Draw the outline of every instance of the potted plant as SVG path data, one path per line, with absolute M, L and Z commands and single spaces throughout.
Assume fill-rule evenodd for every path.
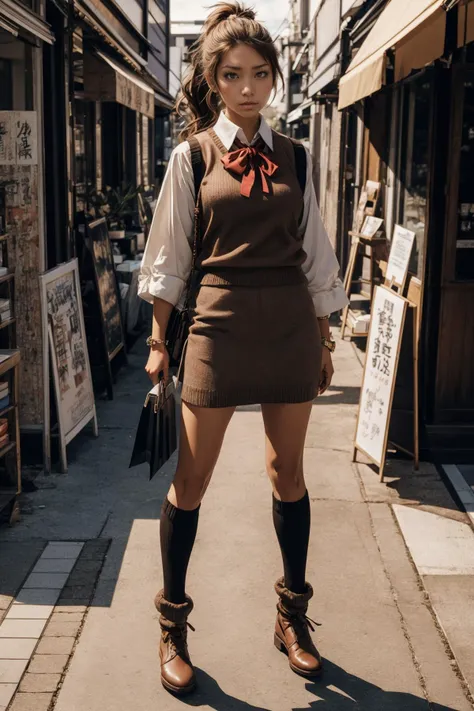
M 101 217 L 106 217 L 108 229 L 110 238 L 125 238 L 126 223 L 130 221 L 135 211 L 136 200 L 138 195 L 143 192 L 143 186 L 134 187 L 131 185 L 123 185 L 119 188 L 113 188 L 107 185 L 102 191 L 94 190 L 90 191 L 87 196 L 88 214 L 97 219 Z

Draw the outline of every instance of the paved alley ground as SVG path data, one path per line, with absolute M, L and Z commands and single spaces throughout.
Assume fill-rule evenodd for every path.
M 470 527 L 433 467 L 413 475 L 409 461 L 388 467 L 388 484 L 379 484 L 377 474 L 367 465 L 350 462 L 362 368 L 351 344 L 337 342 L 336 375 L 331 391 L 314 404 L 306 452 L 307 481 L 312 503 L 312 531 L 308 575 L 316 591 L 308 614 L 320 623 L 315 637 L 326 662 L 325 677 L 313 684 L 290 673 L 286 658 L 272 646 L 276 599 L 272 585 L 281 572 L 281 560 L 272 524 L 270 487 L 264 469 L 263 430 L 259 408 L 241 408 L 232 420 L 214 478 L 202 507 L 197 540 L 189 571 L 189 591 L 195 602 L 189 641 L 193 661 L 198 669 L 199 691 L 185 702 L 172 698 L 160 686 L 157 648 L 160 628 L 152 600 L 160 584 L 159 513 L 171 478 L 173 462 L 150 483 L 146 467 L 128 470 L 134 431 L 147 386 L 142 345 L 130 357 L 130 366 L 120 374 L 114 402 L 99 402 L 99 440 L 85 433 L 68 448 L 69 474 L 38 478 L 39 490 L 24 497 L 22 519 L 14 528 L 0 528 L 0 598 L 4 614 L 12 614 L 12 603 L 28 578 L 30 594 L 25 597 L 41 617 L 41 605 L 47 605 L 41 585 L 58 590 L 58 603 L 49 622 L 51 603 L 35 645 L 13 658 L 17 665 L 0 677 L 0 707 L 15 711 L 173 711 L 185 705 L 218 711 L 300 711 L 308 709 L 383 711 L 467 711 L 472 708 L 469 698 L 469 649 L 453 654 L 425 589 L 423 573 L 401 533 L 404 512 L 443 518 L 462 528 L 468 543 Z M 10 659 L 8 639 L 3 639 L 0 625 L 0 658 Z M 56 584 L 37 576 L 46 575 L 58 576 Z M 41 555 L 40 566 L 27 578 Z M 462 572 L 472 581 L 470 568 Z

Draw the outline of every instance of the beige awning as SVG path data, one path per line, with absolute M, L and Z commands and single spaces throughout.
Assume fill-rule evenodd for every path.
M 86 99 L 94 101 L 114 101 L 154 119 L 154 110 L 155 94 L 154 89 L 139 77 L 107 55 L 97 50 L 95 54 L 84 52 L 84 94 Z
M 410 74 L 413 70 L 421 68 L 443 55 L 444 49 L 446 26 L 446 12 L 443 6 L 443 0 L 391 0 L 379 17 L 339 84 L 339 110 L 380 90 L 386 82 L 387 51 L 393 49 L 395 58 L 394 81 L 399 81 Z
M 464 45 L 474 41 L 474 2 L 470 1 L 469 3 L 461 4 L 458 9 L 458 47 L 464 46 Z

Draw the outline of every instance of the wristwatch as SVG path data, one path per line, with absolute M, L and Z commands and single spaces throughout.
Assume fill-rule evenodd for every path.
M 151 336 L 149 336 L 146 340 L 146 345 L 150 347 L 158 345 L 167 345 L 168 341 L 167 341 L 160 339 L 156 339 Z
M 327 337 L 322 337 L 321 340 L 321 344 L 324 346 L 332 353 L 334 352 L 336 347 L 336 343 L 334 340 L 326 338 Z

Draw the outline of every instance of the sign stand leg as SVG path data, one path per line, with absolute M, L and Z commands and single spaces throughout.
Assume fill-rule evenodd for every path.
M 93 413 L 93 435 L 98 438 L 99 434 L 98 425 L 96 409 L 95 405 L 94 404 Z
M 414 307 L 413 327 L 414 329 L 413 339 L 414 349 L 413 357 L 414 377 L 414 408 L 413 406 L 414 414 L 414 465 L 415 471 L 419 471 L 419 387 L 418 364 L 418 308 Z

